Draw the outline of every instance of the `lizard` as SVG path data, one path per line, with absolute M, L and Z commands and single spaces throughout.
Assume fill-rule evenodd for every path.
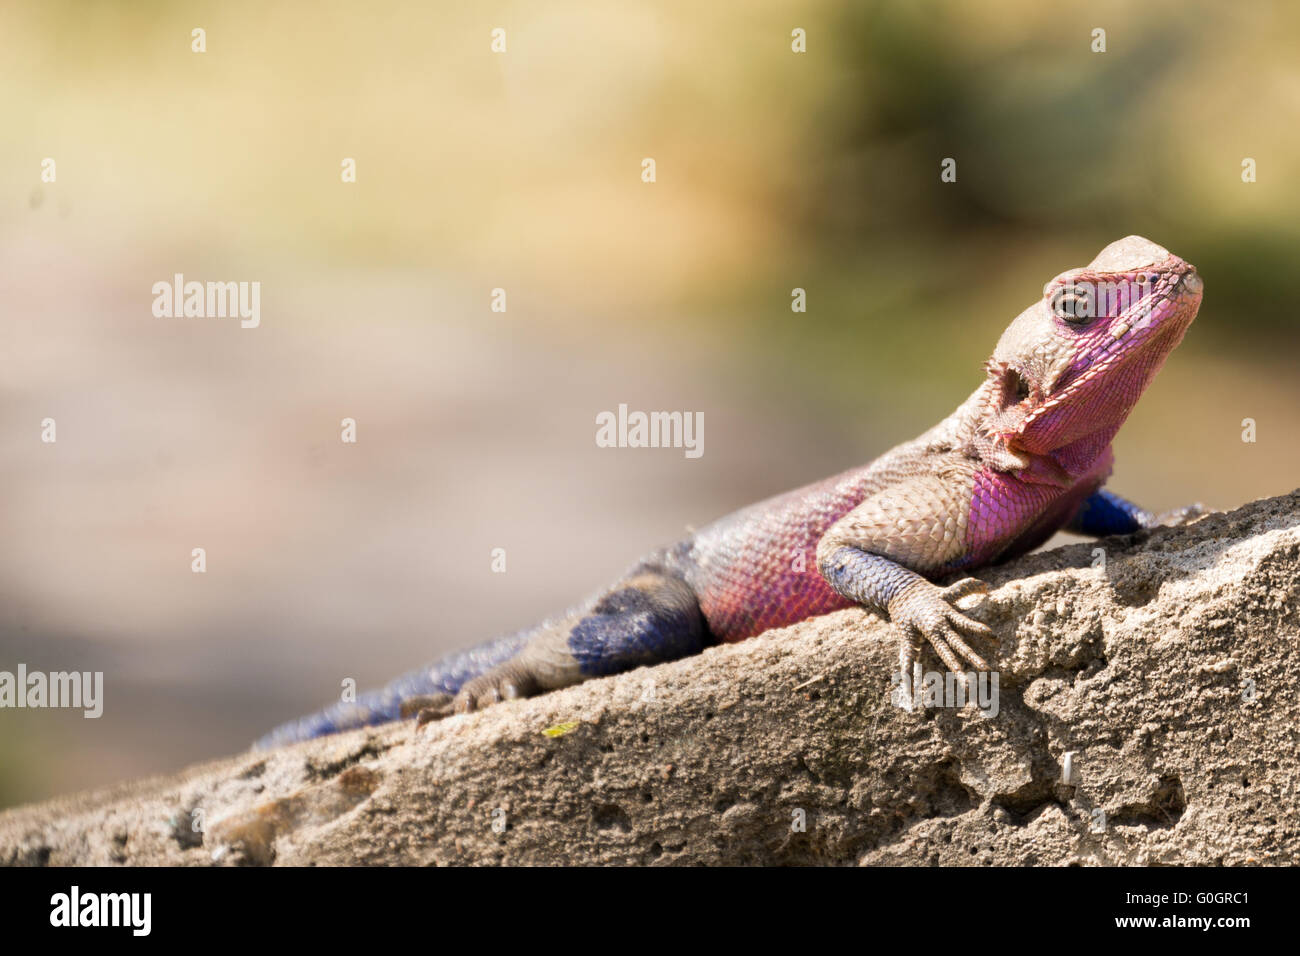
M 1128 533 L 1197 516 L 1200 504 L 1157 515 L 1102 487 L 1113 467 L 1112 439 L 1195 318 L 1204 286 L 1193 265 L 1147 239 L 1130 236 L 1107 245 L 1087 266 L 1062 272 L 1045 284 L 1041 297 L 1010 322 L 985 365 L 983 382 L 951 415 L 915 439 L 899 445 L 868 464 L 741 509 L 640 560 L 613 585 L 542 624 L 441 659 L 375 690 L 277 728 L 255 744 L 259 749 L 416 715 L 418 724 L 696 653 L 713 643 L 738 641 L 811 617 L 859 604 L 886 617 L 898 635 L 900 674 L 909 675 L 926 643 L 950 671 L 991 669 L 979 649 L 995 633 L 956 604 L 966 596 L 987 594 L 988 585 L 970 573 L 1028 552 L 1061 529 L 1093 537 Z

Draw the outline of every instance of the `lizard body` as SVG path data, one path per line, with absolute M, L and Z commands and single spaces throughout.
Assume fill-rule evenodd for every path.
M 711 642 L 735 641 L 856 603 L 884 613 L 900 632 L 900 668 L 909 674 L 924 641 L 951 670 L 989 667 L 971 643 L 994 638 L 989 628 L 956 609 L 954 601 L 987 588 L 971 576 L 945 586 L 935 583 L 1027 552 L 1062 528 L 1093 535 L 1131 532 L 1163 520 L 1100 487 L 1112 471 L 1111 440 L 1196 315 L 1203 286 L 1193 266 L 1150 241 L 1132 235 L 1107 246 L 1087 267 L 1066 271 L 1046 284 L 1042 298 L 1011 322 L 985 366 L 986 380 L 946 420 L 868 464 L 742 509 L 643 559 L 611 587 L 542 625 L 440 660 L 365 696 L 282 726 L 257 743 L 267 747 L 418 713 L 423 721 L 697 652 Z

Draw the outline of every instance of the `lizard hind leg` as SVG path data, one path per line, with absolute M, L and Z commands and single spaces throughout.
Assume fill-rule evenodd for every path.
M 696 653 L 711 640 L 696 594 L 681 578 L 652 568 L 636 571 L 577 610 L 539 627 L 515 656 L 465 683 L 451 701 L 445 701 L 420 713 L 420 723 L 454 713 L 466 713 L 500 702 L 582 682 L 592 677 L 608 675 Z
M 444 657 L 430 666 L 405 674 L 386 686 L 280 726 L 253 745 L 263 750 L 328 734 L 418 715 L 419 723 L 574 684 L 584 680 L 694 653 L 712 641 L 694 593 L 684 581 L 653 566 L 643 566 L 603 593 L 556 620 Z

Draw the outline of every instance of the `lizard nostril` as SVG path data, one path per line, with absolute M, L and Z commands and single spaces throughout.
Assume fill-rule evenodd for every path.
M 1203 288 L 1203 281 L 1194 270 L 1184 275 L 1182 279 L 1182 288 L 1187 292 L 1191 294 L 1196 294 L 1201 292 Z

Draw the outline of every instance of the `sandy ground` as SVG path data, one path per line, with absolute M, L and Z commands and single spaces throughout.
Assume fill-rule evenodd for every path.
M 1293 749 L 1298 703 L 1290 679 L 1297 666 L 1297 557 L 1300 553 L 1299 491 L 1177 527 L 1106 539 L 1107 564 L 1096 566 L 1092 543 L 1035 554 L 985 573 L 995 589 L 969 611 L 994 629 L 994 675 L 980 686 L 978 708 L 938 693 L 923 710 L 906 711 L 890 703 L 896 634 L 876 615 L 850 608 L 689 657 L 415 728 L 410 720 L 209 763 L 184 772 L 0 813 L 0 864 L 53 865 L 367 864 L 952 865 L 1294 865 L 1300 850 Z

